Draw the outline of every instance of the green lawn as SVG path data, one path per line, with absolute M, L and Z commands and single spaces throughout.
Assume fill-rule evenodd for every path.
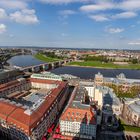
M 119 69 L 124 69 L 122 68 L 127 69 L 140 69 L 140 64 L 135 64 L 121 65 L 110 63 L 112 62 L 107 63 L 103 63 L 99 61 L 86 61 L 82 62 L 72 62 L 67 65 L 81 66 L 88 66 L 86 67 L 90 66 L 88 67 L 104 68 L 108 68 Z
M 136 132 L 140 132 L 140 127 L 130 126 L 132 125 L 126 125 L 121 119 L 120 124 L 119 130 L 124 131 Z
M 34 57 L 39 60 L 45 62 L 53 62 L 61 60 L 62 59 L 48 57 L 42 54 L 36 54 Z

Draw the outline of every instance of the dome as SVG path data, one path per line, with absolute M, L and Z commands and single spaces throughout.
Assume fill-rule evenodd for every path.
M 126 77 L 124 73 L 120 73 L 117 77 L 119 79 L 126 79 Z

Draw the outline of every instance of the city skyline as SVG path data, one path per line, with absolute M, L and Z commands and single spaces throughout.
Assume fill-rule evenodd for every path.
M 139 39 L 140 32 L 139 28 L 140 22 L 140 14 L 139 16 L 140 8 L 140 0 L 108 0 L 110 1 L 104 0 L 66 0 L 21 0 L 1 0 L 0 5 L 0 46 L 32 46 L 51 47 L 74 48 L 99 48 L 108 49 L 106 48 L 115 49 L 140 49 L 140 37 Z

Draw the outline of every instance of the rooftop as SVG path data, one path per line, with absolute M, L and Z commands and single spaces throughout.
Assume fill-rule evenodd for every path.
M 90 108 L 90 105 L 81 103 L 80 101 L 73 101 L 71 105 L 70 106 L 71 108 L 80 109 L 86 110 Z
M 140 84 L 140 79 L 130 79 L 126 78 L 125 74 L 124 73 L 120 73 L 120 74 L 115 77 L 117 78 L 109 77 L 102 77 L 104 76 L 100 73 L 99 73 L 95 75 L 95 78 L 103 78 L 104 82 L 109 82 L 117 84 L 125 84 L 123 83 L 131 84 L 135 83 L 136 84 Z
M 40 74 L 33 74 L 32 73 L 31 78 L 46 79 L 51 80 L 55 80 L 62 81 L 62 77 L 53 73 L 49 72 L 44 72 Z
M 23 72 L 22 72 L 17 69 L 13 70 L 0 70 L 0 80 L 3 80 L 8 78 L 15 77 L 21 75 L 23 75 Z
M 33 92 L 32 92 L 26 96 L 20 99 L 8 98 L 9 97 L 0 98 L 0 118 L 4 120 L 8 123 L 16 124 L 16 127 L 20 127 L 18 128 L 21 129 L 27 134 L 30 135 L 31 133 L 31 129 L 35 127 L 40 120 L 47 112 L 50 107 L 54 102 L 58 96 L 65 87 L 67 84 L 67 82 L 58 81 L 60 82 L 55 81 L 55 84 L 56 82 L 58 86 L 55 88 L 50 90 L 50 89 L 33 90 Z M 14 83 L 17 84 L 21 81 L 16 80 Z M 13 83 L 10 82 L 8 85 L 12 86 Z M 47 80 L 51 83 L 54 83 L 51 81 Z M 18 93 L 14 93 L 13 95 L 14 95 Z M 22 92 L 25 93 L 25 92 L 26 91 Z M 6 84 L 5 86 L 7 86 Z M 29 90 L 28 92 L 30 92 Z
M 77 90 L 76 94 L 74 98 L 75 101 L 82 101 L 84 99 L 84 95 L 87 95 L 88 94 L 86 88 L 81 86 L 77 89 Z
M 124 100 L 126 105 L 127 103 L 128 105 L 128 106 L 131 110 L 131 111 L 136 113 L 140 115 L 140 99 L 138 98 L 133 99 L 131 98 L 127 98 L 129 99 L 125 98 Z
M 96 75 L 95 73 L 95 78 L 103 78 L 103 76 L 99 71 Z
M 69 109 L 68 107 L 62 115 L 60 119 L 60 120 L 74 122 L 78 122 L 87 123 L 85 124 L 89 123 L 95 125 L 96 123 L 96 112 L 90 108 L 89 108 L 85 110 L 86 109 L 73 108 L 69 107 Z
M 121 103 L 119 99 L 113 91 L 113 90 L 107 87 L 102 87 L 101 89 L 103 93 L 103 105 L 110 105 L 110 106 L 114 105 L 119 106 Z
M 134 112 L 138 113 L 140 116 L 140 99 L 139 101 L 135 101 L 135 102 L 129 105 L 130 109 Z
M 86 95 L 88 98 L 88 92 L 85 87 L 86 86 L 92 86 L 93 88 L 93 82 L 80 82 L 80 83 L 74 96 L 73 100 L 69 105 L 65 111 L 63 113 L 61 117 L 61 120 L 72 121 L 73 123 L 73 121 L 86 123 L 88 122 L 92 124 L 96 124 L 96 111 L 95 109 L 91 107 L 90 102 L 91 101 L 87 102 L 85 99 Z
M 123 83 L 131 84 L 135 83 L 140 84 L 140 79 L 126 79 L 128 78 L 124 79 L 121 79 L 108 77 L 104 77 L 104 81 L 107 82 L 117 83 L 115 84 L 119 83 L 117 84 L 125 84 Z
M 93 87 L 94 83 L 93 85 L 93 81 L 88 82 L 90 81 L 81 81 L 80 80 L 79 85 L 83 87 L 86 86 L 88 86 L 91 87 L 89 86 Z

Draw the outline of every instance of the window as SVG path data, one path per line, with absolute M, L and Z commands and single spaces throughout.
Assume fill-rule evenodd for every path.
M 134 115 L 134 119 L 137 119 L 137 115 Z
M 79 116 L 79 113 L 77 111 L 76 115 Z

